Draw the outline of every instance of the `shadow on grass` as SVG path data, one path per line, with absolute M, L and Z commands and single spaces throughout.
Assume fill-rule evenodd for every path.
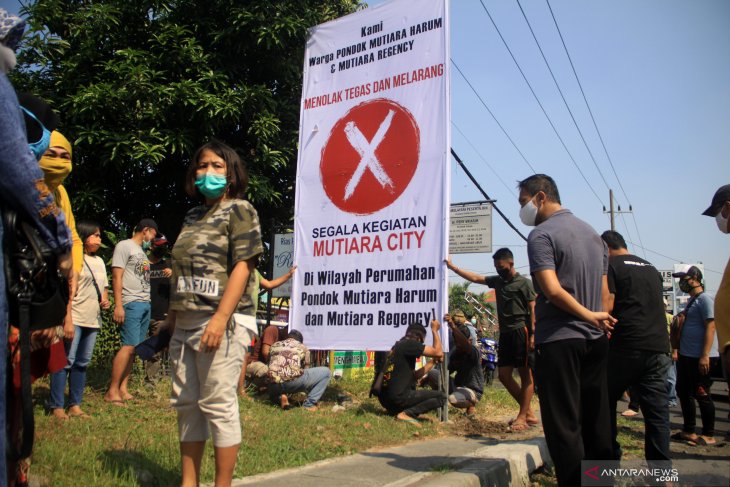
M 134 451 L 124 450 L 107 450 L 101 453 L 99 457 L 103 466 L 110 474 L 119 479 L 126 479 L 134 483 L 143 487 L 158 487 L 180 484 L 181 478 L 179 472 L 163 468 L 142 453 Z

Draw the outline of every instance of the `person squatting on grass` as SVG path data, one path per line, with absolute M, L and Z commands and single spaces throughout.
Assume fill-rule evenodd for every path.
M 286 339 L 275 343 L 271 347 L 267 375 L 269 382 L 268 390 L 271 401 L 280 405 L 283 410 L 289 409 L 287 394 L 306 392 L 307 397 L 302 407 L 308 411 L 316 411 L 318 402 L 324 393 L 332 376 L 328 367 L 310 367 L 310 353 L 308 349 L 303 343 L 303 336 L 298 330 L 292 330 L 288 334 Z
M 200 198 L 205 203 L 190 210 L 184 218 L 182 229 L 172 250 L 172 289 L 166 327 L 173 331 L 169 349 L 172 368 L 172 384 L 171 405 L 177 410 L 182 468 L 182 483 L 184 487 L 198 485 L 205 443 L 212 434 L 215 457 L 215 486 L 231 485 L 241 438 L 241 427 L 236 388 L 243 364 L 245 352 L 256 329 L 254 300 L 257 294 L 255 268 L 259 256 L 263 251 L 259 221 L 255 208 L 244 199 L 249 176 L 243 162 L 233 149 L 218 141 L 212 141 L 200 147 L 191 160 L 186 177 L 186 190 L 189 195 Z
M 388 355 L 384 369 L 382 386 L 377 398 L 383 407 L 398 420 L 418 425 L 417 419 L 419 415 L 443 407 L 446 401 L 446 396 L 444 392 L 433 390 L 416 390 L 417 382 L 425 378 L 436 362 L 443 360 L 444 355 L 439 334 L 440 324 L 436 319 L 431 322 L 433 340 L 433 346 L 424 345 L 426 330 L 420 323 L 414 323 L 409 325 L 403 338 L 395 343 Z M 415 370 L 415 361 L 422 356 L 434 358 L 419 370 Z

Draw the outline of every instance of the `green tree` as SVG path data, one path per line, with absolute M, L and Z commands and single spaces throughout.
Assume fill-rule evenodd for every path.
M 211 0 L 203 1 L 166 0 L 43 0 L 27 4 L 22 10 L 29 18 L 29 25 L 13 81 L 18 91 L 29 91 L 46 99 L 61 115 L 60 129 L 74 144 L 74 169 L 66 184 L 78 217 L 98 217 L 109 231 L 127 231 L 143 216 L 153 216 L 166 233 L 176 236 L 185 212 L 194 204 L 184 193 L 182 184 L 191 152 L 213 136 L 233 146 L 246 159 L 250 174 L 249 198 L 257 208 L 265 230 L 272 221 L 290 225 L 293 206 L 303 52 L 308 28 L 359 9 L 358 0 Z

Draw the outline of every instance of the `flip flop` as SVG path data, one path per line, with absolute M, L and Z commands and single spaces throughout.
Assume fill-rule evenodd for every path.
M 686 433 L 682 432 L 678 432 L 671 435 L 669 439 L 681 442 L 692 442 L 694 447 L 696 444 L 696 436 L 695 438 L 689 437 Z
M 540 424 L 540 421 L 536 419 L 533 420 L 527 419 L 526 422 L 528 426 L 535 426 Z M 508 426 L 510 426 L 515 422 L 517 418 L 513 418 L 508 421 Z
M 708 442 L 704 437 L 700 436 L 698 436 L 697 440 L 695 440 L 696 445 L 703 446 L 712 446 L 717 444 L 717 441 L 713 438 L 711 442 Z
M 508 431 L 511 432 L 520 432 L 528 430 L 530 427 L 527 423 L 521 422 L 514 422 L 509 426 Z
M 395 420 L 402 422 L 414 425 L 414 426 L 421 427 L 421 426 L 418 420 L 414 418 L 409 417 L 405 418 L 401 418 L 396 416 Z

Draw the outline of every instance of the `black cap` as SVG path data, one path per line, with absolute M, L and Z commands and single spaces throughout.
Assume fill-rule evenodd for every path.
M 145 228 L 151 228 L 155 230 L 156 232 L 158 231 L 158 227 L 156 223 L 153 219 L 149 218 L 143 218 L 138 224 L 136 227 L 135 231 L 140 231 Z
M 707 216 L 714 217 L 718 212 L 726 201 L 730 201 L 730 184 L 721 187 L 717 190 L 713 197 L 711 205 L 705 210 L 702 214 Z
M 686 271 L 673 273 L 672 276 L 678 278 L 690 277 L 698 281 L 702 281 L 702 273 L 698 267 L 694 266 L 690 266 Z
M 292 330 L 288 332 L 287 338 L 292 338 L 296 340 L 301 343 L 303 343 L 303 337 L 301 333 L 297 330 Z

